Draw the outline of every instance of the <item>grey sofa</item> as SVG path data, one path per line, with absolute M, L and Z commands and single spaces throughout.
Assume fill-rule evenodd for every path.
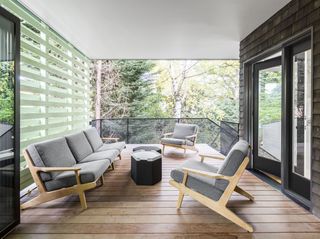
M 26 208 L 63 196 L 75 193 L 79 194 L 81 203 L 84 209 L 86 206 L 84 191 L 96 187 L 99 178 L 103 184 L 103 173 L 110 167 L 114 168 L 114 162 L 120 155 L 125 146 L 125 142 L 120 142 L 112 144 L 104 144 L 95 128 L 91 128 L 84 131 L 63 137 L 31 145 L 23 152 L 34 180 L 38 187 L 40 193 L 39 196 L 23 204 L 22 209 Z

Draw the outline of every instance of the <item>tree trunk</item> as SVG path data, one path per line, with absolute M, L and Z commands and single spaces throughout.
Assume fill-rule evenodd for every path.
M 181 99 L 177 99 L 175 100 L 174 109 L 174 117 L 177 118 L 181 118 L 182 104 Z
M 95 111 L 95 118 L 97 119 L 101 119 L 101 80 L 102 64 L 102 60 L 98 60 L 96 63 L 96 74 L 97 72 L 96 79 L 96 94 Z

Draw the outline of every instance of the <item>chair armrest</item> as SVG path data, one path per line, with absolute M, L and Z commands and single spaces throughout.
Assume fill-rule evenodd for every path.
M 197 134 L 193 134 L 195 135 L 185 136 L 186 139 L 194 138 L 197 137 Z
M 161 136 L 164 137 L 168 136 L 173 135 L 173 132 L 169 132 L 171 133 L 166 133 Z
M 225 156 L 217 155 L 219 154 L 215 155 L 209 155 L 201 154 L 199 155 L 201 159 L 201 162 L 203 162 L 205 158 L 211 159 L 224 160 L 225 158 Z
M 118 142 L 120 138 L 110 137 L 103 137 L 101 138 L 103 141 L 107 141 L 108 140 Z
M 214 179 L 223 179 L 229 181 L 233 178 L 232 177 L 219 174 L 215 173 L 208 172 L 200 170 L 188 168 L 184 168 L 182 169 L 185 174 L 187 174 L 191 173 L 206 177 Z
M 58 172 L 69 171 L 73 171 L 77 172 L 81 170 L 81 168 L 67 167 L 34 167 L 34 169 L 38 172 Z

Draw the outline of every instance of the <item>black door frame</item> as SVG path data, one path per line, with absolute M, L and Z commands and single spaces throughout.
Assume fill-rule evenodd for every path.
M 14 200 L 15 220 L 3 230 L 0 233 L 0 238 L 4 237 L 7 234 L 16 226 L 20 223 L 20 19 L 6 10 L 0 6 L 0 15 L 14 23 L 14 34 L 15 50 L 14 54 L 15 62 L 14 68 L 15 72 L 14 74 L 15 79 L 14 92 L 14 121 L 15 119 L 14 126 L 14 175 L 15 173 L 14 182 L 14 192 L 15 196 Z
M 281 51 L 282 53 L 282 66 L 283 78 L 282 93 L 284 98 L 290 97 L 291 92 L 287 88 L 286 80 L 290 71 L 290 65 L 285 60 L 288 53 L 288 47 L 304 39 L 309 38 L 311 39 L 311 50 L 313 53 L 313 27 L 309 27 L 290 37 L 262 52 L 250 58 L 242 63 L 244 76 L 244 103 L 245 107 L 243 113 L 243 125 L 244 129 L 243 134 L 243 138 L 249 141 L 253 146 L 253 74 L 254 76 L 253 65 L 256 63 Z M 288 158 L 291 153 L 289 147 L 284 147 L 286 143 L 283 141 L 281 156 L 282 154 L 281 172 L 281 185 L 279 184 L 279 187 L 284 194 L 302 206 L 309 210 L 311 209 L 311 201 L 304 198 L 298 194 L 293 192 L 289 188 L 289 177 L 287 167 L 288 169 Z M 288 137 L 289 131 L 288 133 L 287 127 L 282 127 L 281 133 L 282 137 Z M 250 169 L 255 173 L 253 166 L 253 156 L 251 152 L 249 169 Z M 283 101 L 282 108 L 285 114 L 288 110 L 288 106 Z M 266 182 L 270 182 L 270 178 L 257 172 L 260 177 L 265 179 Z M 286 117 L 282 117 L 282 124 L 286 124 L 287 120 Z M 314 65 L 312 56 L 312 81 L 313 79 L 313 71 Z M 313 143 L 313 136 L 312 136 L 311 143 Z M 313 158 L 313 152 L 312 152 L 311 158 Z M 278 184 L 277 182 L 270 184 Z
M 297 39 L 297 40 L 286 45 L 283 50 L 283 60 L 284 72 L 283 77 L 285 84 L 283 94 L 285 94 L 285 101 L 283 106 L 284 116 L 281 122 L 288 127 L 282 128 L 284 136 L 283 141 L 287 146 L 283 152 L 282 156 L 285 160 L 282 169 L 283 187 L 283 191 L 290 196 L 293 197 L 301 203 L 309 207 L 311 204 L 310 200 L 311 194 L 311 181 L 292 173 L 292 114 L 292 86 L 292 76 L 293 72 L 292 65 L 292 57 L 296 54 L 312 48 L 312 34 L 305 34 L 304 36 Z M 311 78 L 312 90 L 313 88 L 313 69 L 311 69 L 312 80 Z M 311 60 L 311 68 L 313 68 L 313 60 Z M 311 134 L 311 145 L 313 140 Z M 313 95 L 310 97 L 313 98 Z
M 256 169 L 281 177 L 281 163 L 267 158 L 262 157 L 258 155 L 259 145 L 258 146 L 259 128 L 259 75 L 259 71 L 273 67 L 280 66 L 281 68 L 282 61 L 282 57 L 280 56 L 262 62 L 258 62 L 253 65 L 253 141 L 254 139 L 253 146 L 253 167 Z

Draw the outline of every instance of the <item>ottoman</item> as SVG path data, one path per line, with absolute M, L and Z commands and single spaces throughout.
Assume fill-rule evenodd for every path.
M 135 182 L 138 185 L 153 185 L 161 181 L 162 177 L 162 155 L 155 151 L 135 151 L 131 156 L 131 177 Z

